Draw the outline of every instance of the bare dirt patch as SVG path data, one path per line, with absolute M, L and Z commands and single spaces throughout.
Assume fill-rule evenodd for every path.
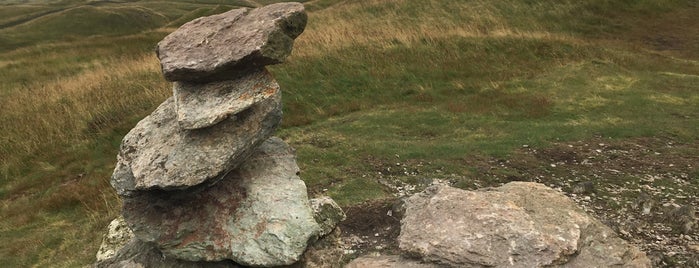
M 524 145 L 509 156 L 503 158 L 468 156 L 462 160 L 465 166 L 471 167 L 470 171 L 462 175 L 445 173 L 426 162 L 412 160 L 399 163 L 385 162 L 372 158 L 368 163 L 379 173 L 377 180 L 396 196 L 396 200 L 383 200 L 345 208 L 348 219 L 341 224 L 342 240 L 347 242 L 348 253 L 354 256 L 367 252 L 394 253 L 398 251 L 396 239 L 400 228 L 400 213 L 395 204 L 397 199 L 419 191 L 431 183 L 448 183 L 464 189 L 498 186 L 511 181 L 532 181 L 542 183 L 562 191 L 586 211 L 609 226 L 623 238 L 639 247 L 648 254 L 656 267 L 699 267 L 699 228 L 696 215 L 699 204 L 699 141 L 681 142 L 666 138 L 637 138 L 620 140 L 598 137 L 593 139 L 582 141 L 556 143 L 545 148 L 540 148 Z
M 662 138 L 640 138 L 620 141 L 598 138 L 591 140 L 557 144 L 545 149 L 523 148 L 513 157 L 501 163 L 497 169 L 508 170 L 512 173 L 526 175 L 530 180 L 540 182 L 563 191 L 585 210 L 615 230 L 619 235 L 647 252 L 657 267 L 699 267 L 699 252 L 695 249 L 699 242 L 699 230 L 696 213 L 699 202 L 697 195 L 699 191 L 699 147 L 697 142 L 684 143 Z M 483 175 L 498 177 L 493 171 Z
M 350 245 L 348 253 L 359 255 L 371 251 L 392 252 L 397 252 L 398 249 L 397 238 L 400 232 L 400 220 L 399 215 L 394 215 L 394 205 L 397 200 L 379 200 L 381 201 L 370 202 L 355 206 L 343 208 L 348 218 L 339 224 L 343 233 L 343 237 L 346 237 Z

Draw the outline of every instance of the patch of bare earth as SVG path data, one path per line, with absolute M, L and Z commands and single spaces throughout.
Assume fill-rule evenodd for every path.
M 400 232 L 400 220 L 399 215 L 394 215 L 394 208 L 395 200 L 381 200 L 373 202 L 368 202 L 360 205 L 343 208 L 348 218 L 339 224 L 342 231 L 343 240 L 347 241 L 347 254 L 358 256 L 367 252 L 378 251 L 386 253 L 397 253 L 398 249 L 397 238 Z
M 554 144 L 548 148 L 541 149 L 525 146 L 508 159 L 490 159 L 491 166 L 481 176 L 502 183 L 513 180 L 536 181 L 561 190 L 574 200 L 585 210 L 615 230 L 621 237 L 638 246 L 649 255 L 657 267 L 699 267 L 699 227 L 696 216 L 698 204 L 699 184 L 699 142 L 683 143 L 661 138 L 641 138 L 626 140 L 613 140 L 598 138 L 593 140 Z
M 373 166 L 376 172 L 373 176 L 398 198 L 410 195 L 433 183 L 445 183 L 468 189 L 496 186 L 512 181 L 532 181 L 541 183 L 562 191 L 587 212 L 612 228 L 619 236 L 636 245 L 647 253 L 653 261 L 655 267 L 699 267 L 699 228 L 696 215 L 699 204 L 699 141 L 681 142 L 663 138 L 640 138 L 617 140 L 598 137 L 590 140 L 554 144 L 545 148 L 540 148 L 524 145 L 508 157 L 500 158 L 473 156 L 467 156 L 461 161 L 471 170 L 463 174 L 448 174 L 430 163 L 413 160 L 392 162 L 369 159 L 366 163 Z M 368 252 L 394 253 L 398 251 L 396 239 L 400 230 L 400 211 L 395 207 L 396 200 L 383 200 L 345 208 L 348 219 L 341 224 L 342 237 L 349 258 Z

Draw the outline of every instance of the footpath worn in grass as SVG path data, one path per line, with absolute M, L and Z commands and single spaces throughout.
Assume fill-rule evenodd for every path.
M 312 194 L 327 193 L 345 206 L 390 196 L 376 170 L 390 174 L 387 163 L 425 163 L 422 176 L 435 178 L 458 177 L 457 185 L 467 185 L 475 168 L 464 158 L 509 156 L 517 148 L 601 137 L 616 139 L 657 136 L 685 142 L 698 142 L 699 130 L 699 22 L 691 15 L 699 13 L 695 1 L 440 1 L 318 0 L 305 3 L 310 12 L 307 31 L 297 39 L 293 54 L 285 64 L 270 68 L 282 87 L 284 96 L 284 124 L 278 134 L 296 147 L 303 178 Z M 71 0 L 61 4 L 3 5 L 0 23 L 0 126 L 0 235 L 3 245 L 0 257 L 10 267 L 45 266 L 80 266 L 92 262 L 105 225 L 119 212 L 120 203 L 108 183 L 121 137 L 172 92 L 162 77 L 153 50 L 156 43 L 175 27 L 195 17 L 231 9 L 236 3 L 227 5 L 214 1 L 135 1 L 99 4 Z M 241 1 L 238 5 L 255 6 L 273 1 Z M 130 20 L 114 29 L 112 20 Z

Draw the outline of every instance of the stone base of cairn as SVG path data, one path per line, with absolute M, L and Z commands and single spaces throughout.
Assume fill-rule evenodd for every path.
M 166 100 L 151 114 L 138 123 L 123 139 L 111 183 L 123 201 L 123 216 L 114 221 L 97 256 L 96 267 L 234 267 L 238 265 L 265 267 L 288 265 L 297 262 L 310 243 L 333 230 L 338 222 L 345 217 L 342 211 L 329 197 L 309 200 L 304 182 L 300 179 L 293 149 L 281 139 L 271 136 L 280 124 L 282 116 L 280 87 L 264 66 L 280 63 L 290 54 L 295 38 L 303 32 L 307 18 L 303 5 L 296 3 L 279 3 L 255 9 L 243 8 L 191 21 L 166 37 L 158 44 L 157 52 L 165 79 L 174 83 L 174 96 Z

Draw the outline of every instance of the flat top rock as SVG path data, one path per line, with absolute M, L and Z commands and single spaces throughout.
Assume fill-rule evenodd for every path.
M 234 79 L 201 84 L 197 83 L 175 82 L 173 88 L 179 126 L 185 129 L 198 129 L 212 126 L 246 109 L 254 104 L 272 96 L 279 90 L 279 86 L 272 76 L 265 68 L 245 74 L 241 77 Z
M 614 235 L 611 230 L 577 208 L 574 202 L 555 190 L 537 183 L 513 182 L 497 188 L 478 191 L 466 191 L 442 185 L 432 187 L 407 199 L 405 216 L 402 222 L 399 247 L 409 255 L 419 256 L 426 261 L 460 267 L 533 267 L 554 266 L 577 267 L 606 267 L 620 265 L 627 267 L 650 267 L 650 262 L 644 253 Z
M 253 105 L 244 111 L 213 126 L 204 129 L 186 130 L 180 128 L 176 119 L 175 107 L 173 98 L 168 99 L 151 114 L 139 122 L 123 139 L 117 160 L 117 164 L 111 180 L 112 185 L 120 195 L 128 195 L 134 191 L 159 189 L 164 190 L 172 190 L 183 189 L 205 183 L 214 183 L 224 173 L 233 169 L 239 165 L 252 153 L 254 149 L 272 134 L 281 121 L 281 91 L 275 90 L 270 97 Z
M 250 68 L 258 68 L 265 65 L 281 63 L 291 53 L 294 39 L 302 33 L 306 25 L 307 17 L 303 5 L 299 3 L 288 2 L 274 4 L 254 9 L 242 8 L 233 10 L 220 14 L 196 19 L 185 24 L 163 39 L 157 46 L 157 52 L 165 79 L 169 81 L 215 81 Z

